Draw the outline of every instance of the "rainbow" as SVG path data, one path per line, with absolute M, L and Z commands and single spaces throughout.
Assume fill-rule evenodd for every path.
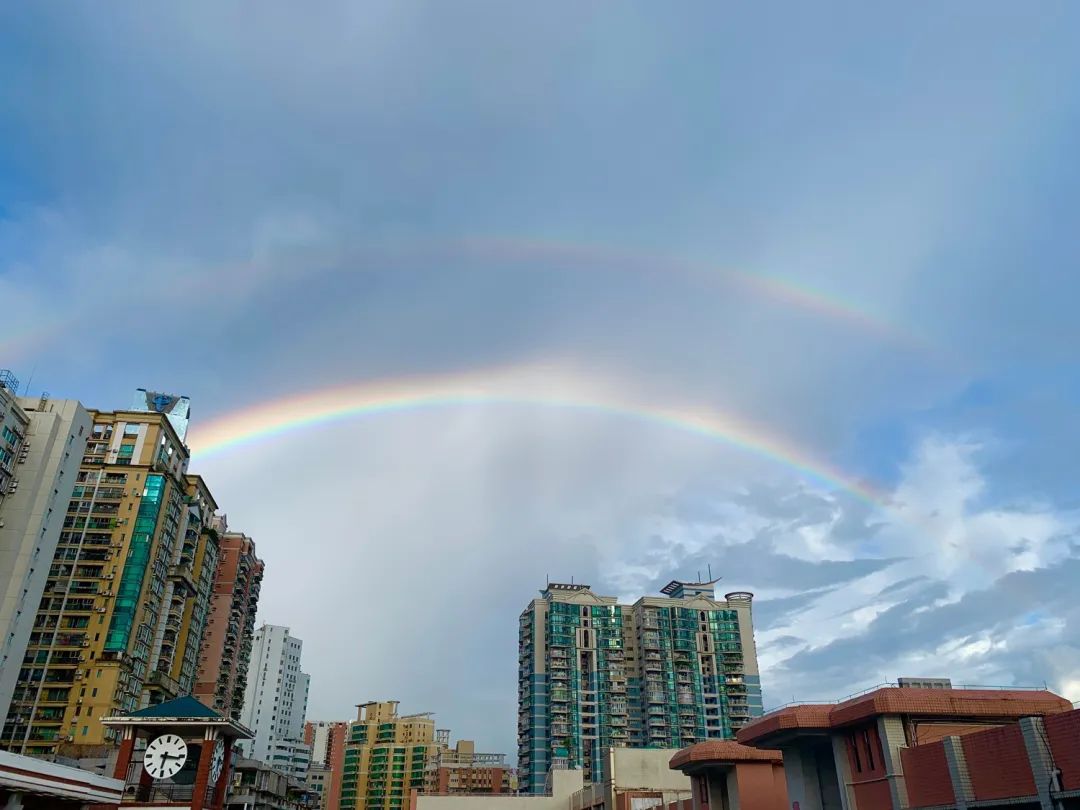
M 655 404 L 597 384 L 594 378 L 574 377 L 548 367 L 517 367 L 479 372 L 364 382 L 284 397 L 223 414 L 202 425 L 193 424 L 189 440 L 196 460 L 343 420 L 462 406 L 491 405 L 537 407 L 634 420 L 709 439 L 774 462 L 812 481 L 850 493 L 876 507 L 888 506 L 886 497 L 865 482 L 856 480 L 783 438 L 725 413 L 699 408 Z
M 490 266 L 499 264 L 541 270 L 556 267 L 567 270 L 633 274 L 699 286 L 712 294 L 727 289 L 742 290 L 756 297 L 839 324 L 897 346 L 921 352 L 931 348 L 927 340 L 856 303 L 787 279 L 718 266 L 709 262 L 621 249 L 594 243 L 513 236 L 450 236 L 443 238 L 414 239 L 407 242 L 389 242 L 359 246 L 341 251 L 315 251 L 280 262 L 234 262 L 205 273 L 205 289 L 220 296 L 225 283 L 225 293 L 243 294 L 263 276 L 285 280 L 307 273 L 362 272 L 366 267 L 388 269 L 415 266 L 419 261 L 437 265 L 470 260 Z
M 613 270 L 671 276 L 707 286 L 725 282 L 756 295 L 817 316 L 842 323 L 890 342 L 921 350 L 927 348 L 927 342 L 920 336 L 868 311 L 858 304 L 787 279 L 718 266 L 704 261 L 626 251 L 599 244 L 518 237 L 467 237 L 450 243 L 451 249 L 482 260 L 494 258 L 519 263 L 542 262 L 570 262 L 588 267 L 606 267 Z

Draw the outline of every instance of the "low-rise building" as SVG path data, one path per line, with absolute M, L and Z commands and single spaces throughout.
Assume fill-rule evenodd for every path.
M 459 740 L 453 748 L 446 747 L 430 759 L 426 768 L 425 793 L 443 795 L 513 793 L 517 790 L 515 770 L 505 763 L 505 754 L 475 752 L 475 742 L 469 740 Z
M 688 776 L 669 767 L 670 760 L 677 752 L 671 749 L 645 749 L 609 748 L 601 751 L 605 776 L 604 781 L 585 785 L 583 770 L 552 769 L 547 776 L 547 791 L 543 794 L 519 794 L 423 795 L 414 790 L 410 804 L 411 810 L 643 810 L 681 804 L 688 810 L 691 797 L 691 782 Z
M 670 767 L 689 775 L 692 781 L 692 800 L 669 810 L 789 810 L 781 753 L 774 751 L 752 748 L 733 741 L 710 741 L 691 746 L 677 753 L 670 761 Z
M 317 807 L 317 798 L 302 781 L 291 776 L 287 773 L 259 760 L 241 758 L 235 761 L 233 775 L 225 805 L 228 810 L 310 810 Z
M 122 800 L 124 780 L 111 778 L 39 759 L 0 751 L 0 807 L 27 810 L 79 810 L 90 805 L 116 806 Z
M 1044 690 L 883 687 L 835 704 L 795 705 L 776 710 L 745 726 L 738 734 L 739 743 L 782 752 L 788 799 L 801 810 L 900 810 L 925 806 L 966 808 L 969 793 L 995 801 L 1009 794 L 1014 799 L 1045 794 L 1052 782 L 1048 769 L 1062 769 L 1062 788 L 1072 784 L 1076 790 L 1069 802 L 1080 796 L 1080 753 L 1066 779 L 1064 765 L 1054 765 L 1042 733 L 1054 728 L 1062 741 L 1061 762 L 1069 762 L 1065 752 L 1076 749 L 1076 720 L 1059 719 L 1073 708 L 1068 700 Z M 1039 800 L 1029 806 L 1051 810 L 1052 805 Z M 973 773 L 984 775 L 970 783 Z

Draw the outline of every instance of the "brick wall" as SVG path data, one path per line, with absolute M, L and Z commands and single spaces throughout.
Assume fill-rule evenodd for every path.
M 952 722 L 922 721 L 911 723 L 912 730 L 913 745 L 921 745 L 937 741 L 948 736 L 959 736 L 1000 726 L 1005 723 L 970 723 Z
M 930 807 L 954 804 L 955 798 L 943 743 L 938 742 L 902 749 L 900 753 L 911 808 Z
M 1036 795 L 1036 788 L 1021 730 L 1018 725 L 1009 725 L 960 737 L 975 797 L 979 801 Z
M 1080 790 L 1080 710 L 1046 717 L 1044 723 L 1055 763 L 1061 771 L 1062 786 L 1065 791 Z

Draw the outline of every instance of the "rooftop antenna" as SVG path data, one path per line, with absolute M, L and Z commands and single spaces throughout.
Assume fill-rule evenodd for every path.
M 24 387 L 24 397 L 29 395 L 30 384 L 33 378 L 36 371 L 36 367 L 37 363 L 36 362 L 32 368 L 31 373 Z
M 701 581 L 700 568 L 696 573 L 698 582 L 701 582 L 702 580 Z
M 711 563 L 709 563 L 708 566 L 708 575 L 709 581 L 713 581 L 713 578 L 711 570 Z

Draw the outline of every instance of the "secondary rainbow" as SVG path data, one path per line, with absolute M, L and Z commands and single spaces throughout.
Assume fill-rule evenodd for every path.
M 925 350 L 929 347 L 923 338 L 856 303 L 785 278 L 726 267 L 700 260 L 625 250 L 604 244 L 521 237 L 496 236 L 492 237 L 468 237 L 453 243 L 464 254 L 481 260 L 500 259 L 517 262 L 571 262 L 584 269 L 605 267 L 614 271 L 643 273 L 653 276 L 666 276 L 707 286 L 726 282 L 759 296 L 826 319 L 847 324 L 852 328 L 913 349 Z
M 521 375 L 518 370 L 498 371 L 395 380 L 380 380 L 324 389 L 300 395 L 287 396 L 228 413 L 201 425 L 194 424 L 189 438 L 195 458 L 221 454 L 288 434 L 343 420 L 433 409 L 485 405 L 550 408 L 614 418 L 630 419 L 700 436 L 769 460 L 821 484 L 849 492 L 877 507 L 888 506 L 884 496 L 865 482 L 853 478 L 802 449 L 784 437 L 718 411 L 694 407 L 662 405 L 628 399 L 624 393 L 577 381 L 568 385 L 565 377 Z

